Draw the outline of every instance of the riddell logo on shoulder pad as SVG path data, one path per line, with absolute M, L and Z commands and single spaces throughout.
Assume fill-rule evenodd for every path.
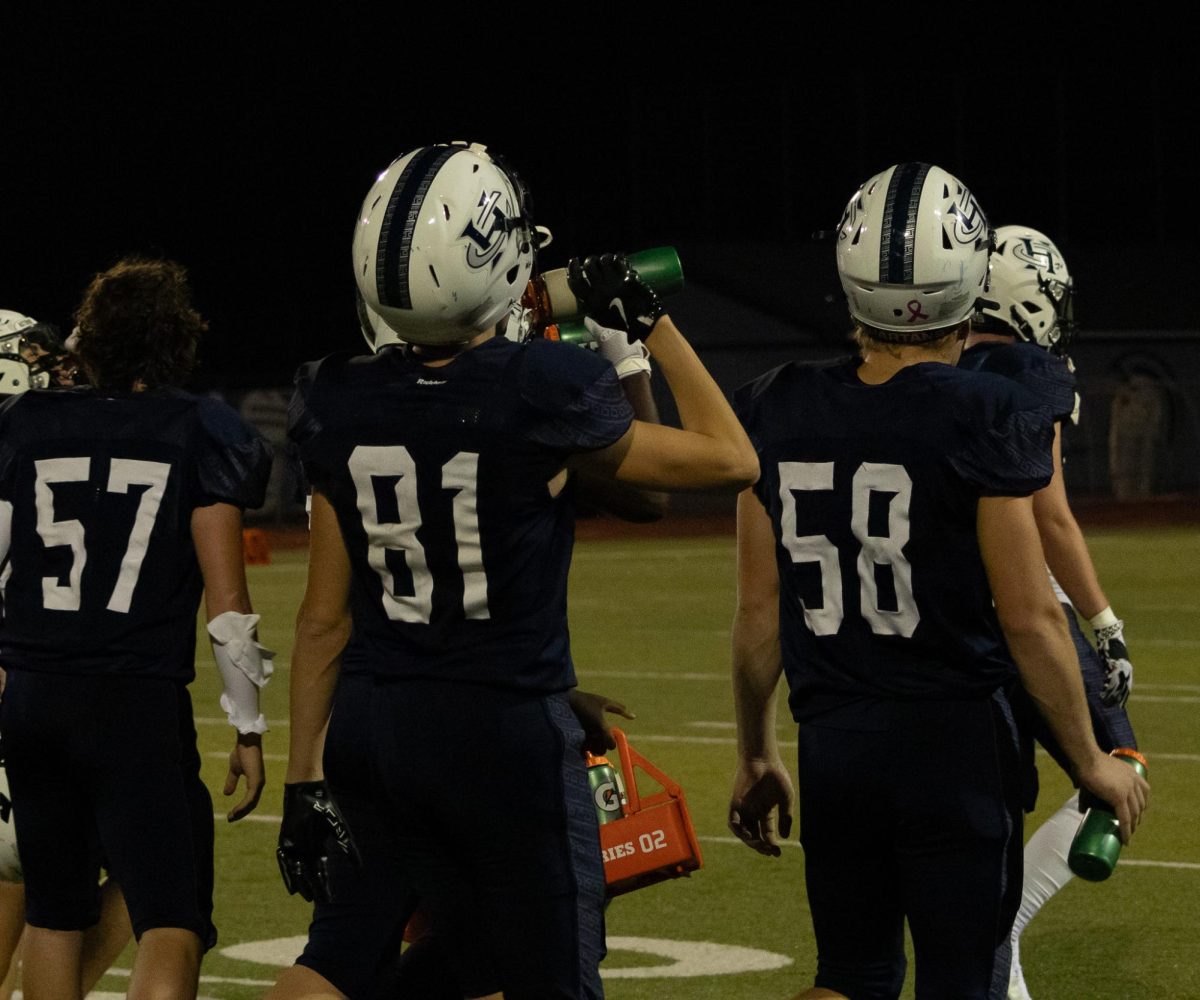
M 421 378 L 417 378 L 417 385 L 445 385 L 447 380 L 436 380 Z

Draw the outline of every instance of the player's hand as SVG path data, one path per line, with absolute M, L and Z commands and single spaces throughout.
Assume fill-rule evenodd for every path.
M 1119 824 L 1122 844 L 1127 844 L 1140 822 L 1142 814 L 1148 806 L 1150 789 L 1148 782 L 1132 767 L 1114 757 L 1098 753 L 1086 771 L 1082 768 L 1079 773 L 1080 785 L 1112 807 Z
M 589 317 L 584 317 L 584 325 L 592 335 L 599 354 L 613 366 L 620 380 L 638 373 L 650 374 L 651 369 L 648 350 L 642 342 L 635 340 L 631 342 L 625 331 L 605 327 Z
M 795 796 L 790 776 L 780 760 L 740 759 L 729 807 L 728 824 L 731 831 L 750 847 L 762 854 L 776 857 L 781 854 L 780 839 L 785 840 L 791 835 Z
M 586 751 L 596 755 L 602 755 L 608 750 L 614 749 L 616 744 L 606 717 L 606 712 L 631 720 L 637 718 L 625 705 L 604 695 L 573 689 L 569 693 L 569 702 L 572 710 L 583 728 L 585 736 L 583 746 Z
M 574 258 L 568 263 L 568 285 L 587 315 L 606 327 L 624 330 L 631 340 L 644 341 L 665 311 L 654 290 L 641 279 L 621 254 L 605 254 L 584 259 Z
M 230 823 L 239 820 L 254 810 L 258 804 L 265 784 L 265 771 L 263 759 L 261 735 L 256 733 L 239 734 L 229 758 L 229 768 L 224 785 L 223 794 L 229 797 L 236 792 L 239 778 L 246 777 L 246 789 L 242 800 L 228 812 L 227 819 Z
M 1095 629 L 1097 651 L 1106 669 L 1105 683 L 1101 695 L 1102 702 L 1109 707 L 1124 708 L 1132 688 L 1132 676 L 1133 670 L 1123 636 L 1124 621 L 1118 619 L 1114 624 Z
M 284 784 L 283 814 L 277 849 L 277 859 L 285 886 L 290 894 L 298 893 L 307 901 L 330 902 L 332 898 L 328 861 L 331 851 L 339 851 L 357 865 L 362 863 L 349 828 L 332 797 L 325 780 Z

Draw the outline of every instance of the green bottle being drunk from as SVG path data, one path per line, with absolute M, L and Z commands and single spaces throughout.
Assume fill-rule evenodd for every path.
M 1122 848 L 1119 832 L 1119 825 L 1113 810 L 1108 804 L 1085 790 L 1080 790 L 1080 802 L 1087 810 L 1068 852 L 1068 864 L 1072 872 L 1083 879 L 1095 882 L 1106 880 L 1116 867 Z M 1146 774 L 1147 759 L 1134 749 L 1119 748 L 1112 751 L 1112 755 L 1133 767 L 1143 778 Z

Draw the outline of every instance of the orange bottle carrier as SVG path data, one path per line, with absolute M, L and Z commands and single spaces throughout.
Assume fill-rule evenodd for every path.
M 629 745 L 626 735 L 621 729 L 615 727 L 612 731 L 617 744 L 627 801 L 622 806 L 622 817 L 599 826 L 608 895 L 612 897 L 669 879 L 685 876 L 702 867 L 702 854 L 688 810 L 684 793 L 679 785 Z M 661 786 L 661 790 L 645 797 L 639 793 L 635 769 L 642 771 Z

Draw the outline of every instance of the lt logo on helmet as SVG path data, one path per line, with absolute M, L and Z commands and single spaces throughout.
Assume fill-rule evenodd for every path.
M 986 218 L 975 197 L 964 187 L 959 189 L 958 200 L 948 213 L 956 219 L 953 228 L 953 235 L 959 243 L 966 245 L 983 236 L 986 228 Z
M 505 198 L 503 211 L 499 205 L 502 195 L 502 191 L 497 190 L 481 194 L 476 217 L 468 222 L 461 236 L 473 242 L 467 248 L 466 261 L 469 267 L 479 269 L 496 260 L 503 249 L 508 237 L 507 219 L 514 213 L 511 201 Z

